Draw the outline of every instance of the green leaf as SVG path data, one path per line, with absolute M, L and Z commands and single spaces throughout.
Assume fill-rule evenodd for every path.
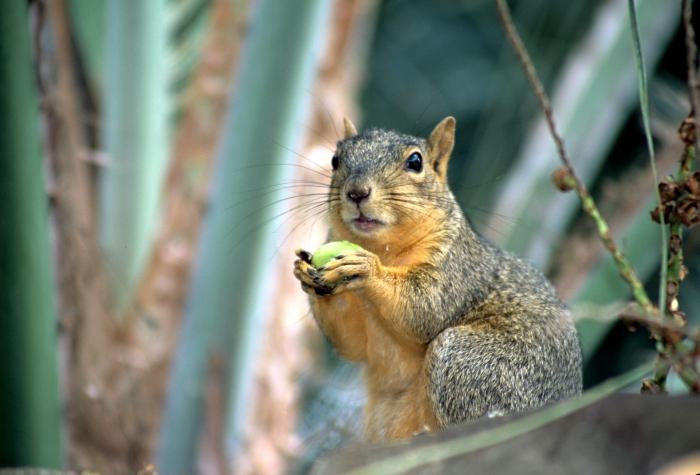
M 262 208 L 257 200 L 241 202 L 239 191 L 254 188 L 264 190 L 284 182 L 291 168 L 272 164 L 292 163 L 295 157 L 292 152 L 302 135 L 301 123 L 309 101 L 308 88 L 312 84 L 331 3 L 324 0 L 306 0 L 299 2 L 280 2 L 273 0 L 263 0 L 255 5 L 250 35 L 244 46 L 238 80 L 229 103 L 229 113 L 219 148 L 214 173 L 211 201 L 203 226 L 178 349 L 173 365 L 157 460 L 159 469 L 165 473 L 193 473 L 201 425 L 208 358 L 211 353 L 229 356 L 228 401 L 225 428 L 229 448 L 235 445 L 246 408 L 256 351 L 263 328 L 265 304 L 272 296 L 266 279 L 271 268 L 276 265 L 275 246 L 272 234 L 260 224 L 278 215 L 282 204 Z M 272 203 L 280 201 L 271 196 Z
M 83 64 L 93 90 L 98 94 L 102 91 L 104 78 L 105 41 L 106 9 L 106 0 L 69 0 L 71 26 Z
M 633 0 L 628 0 L 628 7 L 630 23 L 630 28 L 632 35 L 640 103 L 643 121 L 644 131 L 654 183 L 659 183 L 653 141 L 650 124 L 648 92 L 647 76 L 641 44 L 635 4 Z M 658 304 L 658 308 L 665 312 L 666 306 L 666 287 L 668 267 L 668 255 L 667 230 L 664 220 L 663 213 L 660 213 L 660 251 L 661 263 Z M 656 202 L 660 210 L 662 203 L 658 187 L 654 187 Z
M 109 21 L 107 26 L 105 90 L 109 92 L 104 99 L 104 144 L 108 157 L 108 164 L 100 172 L 100 243 L 104 254 L 116 312 L 121 315 L 131 301 L 133 292 L 148 255 L 158 217 L 160 193 L 168 156 L 167 111 L 166 92 L 167 88 L 166 53 L 165 0 L 109 0 L 107 5 Z
M 61 410 L 58 385 L 57 334 L 54 288 L 43 164 L 39 146 L 39 116 L 30 49 L 29 21 L 26 2 L 13 1 L 5 4 L 0 19 L 0 85 L 0 176 L 0 340 L 4 361 L 0 368 L 0 466 L 39 466 L 60 468 L 63 463 L 61 436 Z

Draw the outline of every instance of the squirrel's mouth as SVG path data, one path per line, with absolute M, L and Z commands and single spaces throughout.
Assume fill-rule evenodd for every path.
M 371 232 L 384 225 L 385 223 L 379 220 L 371 218 L 367 216 L 360 212 L 360 215 L 352 221 L 353 226 L 357 229 L 362 232 Z

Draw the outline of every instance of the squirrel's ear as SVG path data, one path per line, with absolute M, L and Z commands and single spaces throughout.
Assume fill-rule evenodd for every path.
M 441 181 L 446 181 L 447 165 L 454 146 L 456 121 L 453 116 L 448 116 L 441 121 L 432 131 L 428 141 L 429 151 L 432 165 Z
M 344 139 L 347 139 L 354 136 L 358 134 L 356 127 L 348 117 L 344 117 L 343 119 L 344 131 Z

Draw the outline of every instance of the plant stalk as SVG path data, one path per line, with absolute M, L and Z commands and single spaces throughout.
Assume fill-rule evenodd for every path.
M 63 464 L 61 417 L 57 355 L 58 324 L 55 311 L 54 280 L 49 238 L 49 221 L 43 160 L 40 150 L 39 115 L 31 53 L 27 2 L 14 1 L 5 3 L 0 20 L 0 147 L 0 344 L 4 361 L 0 369 L 0 467 L 39 466 L 59 469 Z

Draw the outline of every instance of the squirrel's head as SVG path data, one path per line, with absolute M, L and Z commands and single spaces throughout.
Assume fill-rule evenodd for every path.
M 338 142 L 332 161 L 332 178 L 330 192 L 330 217 L 333 230 L 351 240 L 380 242 L 391 233 L 407 231 L 435 218 L 444 211 L 447 187 L 447 165 L 453 148 L 456 122 L 453 117 L 446 117 L 434 128 L 428 140 L 381 129 L 371 129 L 358 133 L 354 125 L 348 119 L 344 120 L 345 138 Z

